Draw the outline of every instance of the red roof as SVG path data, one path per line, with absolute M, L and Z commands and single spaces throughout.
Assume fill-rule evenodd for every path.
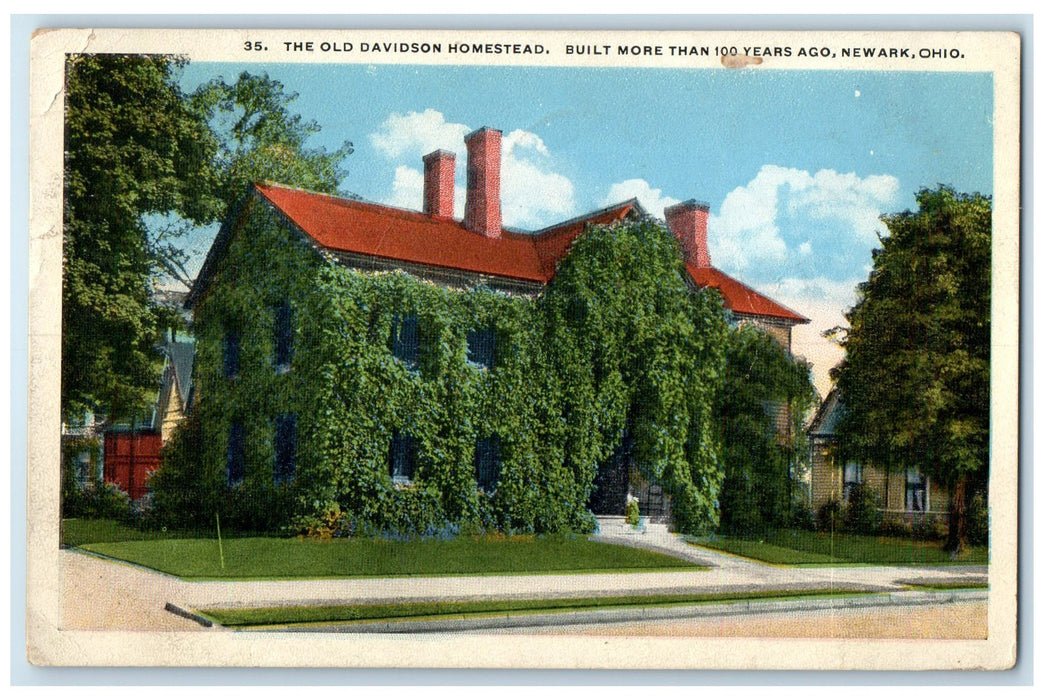
M 567 221 L 534 233 L 522 233 L 505 229 L 500 238 L 491 239 L 467 230 L 460 221 L 431 217 L 423 213 L 267 184 L 257 184 L 258 191 L 302 231 L 325 249 L 547 284 L 554 277 L 557 263 L 567 254 L 571 244 L 587 225 L 604 225 L 622 220 L 632 212 L 642 212 L 635 199 Z M 700 268 L 686 264 L 688 271 L 697 286 L 718 289 L 728 309 L 736 313 L 778 318 L 795 323 L 808 323 L 807 319 L 779 304 L 714 268 Z
M 809 323 L 808 319 L 765 296 L 713 267 L 698 267 L 687 263 L 686 268 L 698 287 L 717 289 L 722 296 L 726 306 L 734 313 L 778 318 L 800 324 Z
M 634 206 L 628 203 L 534 234 L 527 234 L 504 230 L 499 238 L 491 239 L 467 230 L 460 221 L 432 217 L 422 213 L 271 185 L 257 185 L 258 190 L 305 233 L 326 249 L 347 252 L 510 278 L 545 283 L 554 276 L 556 262 L 564 256 L 570 244 L 588 223 L 608 224 L 623 219 Z

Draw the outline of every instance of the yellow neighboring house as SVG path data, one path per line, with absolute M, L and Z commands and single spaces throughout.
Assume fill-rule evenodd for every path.
M 855 485 L 864 484 L 876 493 L 885 519 L 913 521 L 927 517 L 933 520 L 944 520 L 948 510 L 948 494 L 944 485 L 936 483 L 915 469 L 887 472 L 872 465 L 849 460 L 843 461 L 838 454 L 836 428 L 844 407 L 837 390 L 833 388 L 818 409 L 808 429 L 811 472 L 809 487 L 811 511 L 816 514 L 822 506 L 833 499 L 844 505 Z
M 157 420 L 163 445 L 169 440 L 175 428 L 186 416 L 192 400 L 192 372 L 195 348 L 193 342 L 168 342 L 164 348 L 166 359 L 158 405 L 159 414 Z

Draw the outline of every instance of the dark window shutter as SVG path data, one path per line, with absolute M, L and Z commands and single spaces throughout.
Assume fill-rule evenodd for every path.
M 389 473 L 393 479 L 403 481 L 412 481 L 414 477 L 416 464 L 416 442 L 412 436 L 395 431 L 392 436 L 389 451 Z
M 474 460 L 476 481 L 479 488 L 487 492 L 493 491 L 498 483 L 501 469 L 501 460 L 499 439 L 494 438 L 479 439 L 476 443 Z
M 294 479 L 296 468 L 296 444 L 297 422 L 296 416 L 292 414 L 280 414 L 275 420 L 275 464 L 274 481 L 278 484 L 287 483 Z
M 292 357 L 292 309 L 288 301 L 275 308 L 275 366 L 281 366 L 290 365 Z
M 239 336 L 236 330 L 230 329 L 225 332 L 223 347 L 223 351 L 224 373 L 227 378 L 233 378 L 237 376 L 239 372 L 240 348 Z
M 482 328 L 480 329 L 472 329 L 468 332 L 467 341 L 467 358 L 470 363 L 490 370 L 494 368 L 495 359 L 496 335 L 492 328 Z
M 243 481 L 245 474 L 245 433 L 242 423 L 235 421 L 231 423 L 229 437 L 227 456 L 227 482 L 229 486 L 233 486 Z
M 402 316 L 395 316 L 393 320 L 391 343 L 393 355 L 400 360 L 410 369 L 416 369 L 419 365 L 420 346 L 418 317 L 413 314 Z

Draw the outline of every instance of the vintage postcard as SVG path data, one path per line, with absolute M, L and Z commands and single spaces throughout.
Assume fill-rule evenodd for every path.
M 1016 662 L 1021 36 L 1003 32 L 656 32 L 51 29 L 32 37 L 27 658 L 37 665 L 642 669 L 1008 669 Z

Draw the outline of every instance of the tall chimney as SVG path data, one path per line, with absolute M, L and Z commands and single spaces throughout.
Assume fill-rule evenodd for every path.
M 454 195 L 455 153 L 443 150 L 438 150 L 423 156 L 424 170 L 424 187 L 423 212 L 433 217 L 448 218 L 453 218 Z
M 664 212 L 668 228 L 680 242 L 686 261 L 701 268 L 711 267 L 711 259 L 707 244 L 707 233 L 709 213 L 709 205 L 695 200 L 689 200 L 666 208 Z
M 464 226 L 469 230 L 490 238 L 499 238 L 501 234 L 500 171 L 502 131 L 484 127 L 465 136 L 465 143 L 467 147 L 467 187 Z

